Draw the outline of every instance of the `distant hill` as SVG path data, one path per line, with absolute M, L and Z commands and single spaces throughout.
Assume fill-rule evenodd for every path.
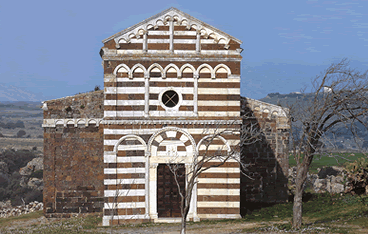
M 48 100 L 43 95 L 39 93 L 35 93 L 28 91 L 27 91 L 22 88 L 9 85 L 2 83 L 0 83 L 0 102 L 6 102 L 4 101 L 13 102 L 22 101 L 31 102 L 35 102 L 44 100 Z
M 357 133 L 361 140 L 356 143 L 352 137 L 351 131 L 350 133 L 348 129 L 342 127 L 334 129 L 335 135 L 329 133 L 327 136 L 329 142 L 334 142 L 335 147 L 342 149 L 349 150 L 353 150 L 357 149 L 357 143 L 362 147 L 368 149 L 368 130 L 361 125 L 361 128 L 358 129 Z M 310 93 L 304 94 L 299 93 L 301 92 L 295 92 L 287 94 L 281 94 L 277 92 L 275 93 L 270 93 L 265 97 L 258 100 L 268 103 L 285 107 L 287 107 L 296 102 L 306 102 L 312 98 L 314 94 Z M 368 118 L 365 118 L 366 122 L 368 122 Z

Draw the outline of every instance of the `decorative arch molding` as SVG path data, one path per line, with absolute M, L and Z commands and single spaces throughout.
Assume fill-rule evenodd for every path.
M 132 73 L 131 72 L 130 68 L 125 64 L 120 64 L 114 69 L 113 74 L 116 76 L 119 69 L 123 67 L 124 68 L 128 71 L 128 74 Z
M 187 63 L 183 65 L 182 65 L 180 69 L 180 74 L 182 75 L 185 68 L 189 67 L 192 71 L 193 73 L 193 75 L 198 75 L 198 73 L 196 69 L 195 70 L 194 66 L 188 63 Z
M 161 72 L 161 76 L 164 78 L 165 75 L 164 70 L 161 65 L 157 63 L 153 63 L 147 70 L 145 74 L 145 76 L 149 76 L 148 77 L 150 76 L 150 71 L 154 68 L 158 68 Z
M 157 200 L 157 168 L 160 163 L 166 164 L 168 162 L 163 158 L 154 154 L 147 153 L 146 162 L 147 167 L 146 176 L 146 183 L 147 185 L 146 190 L 146 194 L 149 194 L 147 198 L 149 202 L 148 208 L 149 212 L 148 216 L 156 222 L 159 221 L 158 213 Z M 151 153 L 153 142 L 155 142 L 154 145 L 159 144 L 167 139 L 171 140 L 169 136 L 168 138 L 167 137 L 160 135 L 165 132 L 170 132 L 174 131 L 181 134 L 186 137 L 185 142 L 191 143 L 192 153 L 193 157 L 196 157 L 196 146 L 195 141 L 191 135 L 186 131 L 182 129 L 175 127 L 165 127 L 157 131 L 152 135 L 148 142 L 147 147 L 147 151 Z M 188 214 L 188 218 L 192 218 L 199 221 L 197 213 L 197 187 L 196 184 L 193 188 L 193 195 L 191 201 L 191 207 Z M 185 165 L 186 170 L 190 170 L 192 163 L 193 158 L 185 157 L 184 161 L 177 162 Z M 158 139 L 158 143 L 156 140 L 158 136 L 162 139 Z M 177 163 L 175 161 L 169 163 Z M 186 147 L 190 147 L 188 144 Z
M 177 75 L 179 79 L 180 77 L 181 79 L 182 75 L 181 71 L 175 64 L 171 63 L 169 64 L 165 67 L 165 68 L 163 72 L 163 78 L 166 78 L 166 76 L 168 69 L 173 68 L 177 71 Z
M 180 26 L 186 26 L 186 29 L 189 30 L 193 28 L 200 32 L 202 36 L 208 37 L 209 34 L 214 38 L 214 42 L 224 44 L 226 49 L 230 48 L 229 47 L 229 43 L 231 39 L 241 44 L 243 42 L 227 34 L 189 15 L 175 8 L 170 8 L 142 22 L 124 30 L 104 40 L 103 39 L 103 43 L 113 39 L 115 42 L 116 48 L 120 48 L 119 41 L 123 39 L 128 43 L 130 43 L 130 39 L 134 37 L 138 39 L 142 37 L 142 32 L 145 33 L 147 29 L 152 28 L 157 29 L 159 26 L 166 25 L 171 21 L 174 21 L 174 24 Z
M 132 138 L 136 139 L 143 145 L 146 150 L 147 146 L 144 140 L 140 137 L 136 135 L 127 135 L 122 137 L 118 140 L 118 141 L 114 146 L 114 147 L 113 151 L 116 155 L 118 151 L 118 145 L 119 147 L 120 143 L 127 139 Z
M 209 69 L 211 74 L 211 78 L 215 78 L 215 76 L 213 68 L 208 64 L 202 64 L 197 68 L 197 72 L 198 76 L 200 74 L 200 70 L 205 67 Z
M 131 69 L 128 74 L 128 76 L 131 80 L 133 78 L 133 74 L 135 69 L 139 67 L 140 68 L 144 71 L 144 75 L 146 76 L 147 75 L 147 71 L 146 69 L 142 64 L 138 63 L 139 64 L 135 64 Z
M 148 152 L 151 152 L 151 147 L 154 140 L 157 136 L 164 132 L 169 131 L 174 131 L 179 132 L 186 136 L 189 140 L 191 143 L 193 147 L 193 151 L 195 154 L 196 144 L 194 138 L 187 132 L 185 130 L 175 127 L 164 127 L 164 128 L 159 130 L 151 136 L 151 137 L 148 142 L 147 147 Z
M 199 153 L 199 149 L 203 142 L 205 140 L 209 138 L 213 138 L 213 136 L 215 140 L 217 138 L 219 139 L 226 145 L 228 153 L 232 152 L 231 151 L 231 148 L 228 142 L 224 137 L 220 136 L 216 136 L 212 134 L 210 135 L 208 135 L 204 137 L 199 141 L 197 146 L 196 148 L 196 152 Z
M 214 70 L 214 74 L 216 74 L 216 73 L 219 68 L 223 68 L 227 70 L 228 78 L 231 74 L 231 71 L 229 67 L 227 65 L 223 64 L 219 64 L 212 70 Z

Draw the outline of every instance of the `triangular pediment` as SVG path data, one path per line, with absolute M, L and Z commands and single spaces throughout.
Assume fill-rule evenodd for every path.
M 105 43 L 109 41 L 114 40 L 116 44 L 123 43 L 129 43 L 133 40 L 141 39 L 146 32 L 159 29 L 162 27 L 168 26 L 170 21 L 174 21 L 173 22 L 175 26 L 185 26 L 185 29 L 193 31 L 200 33 L 201 37 L 207 38 L 213 42 L 211 43 L 228 45 L 232 41 L 242 45 L 242 41 L 226 33 L 183 12 L 177 9 L 172 7 L 143 21 L 109 37 L 101 42 Z

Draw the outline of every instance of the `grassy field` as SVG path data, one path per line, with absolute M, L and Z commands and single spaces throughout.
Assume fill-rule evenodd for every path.
M 318 173 L 317 168 L 327 167 L 330 166 L 343 166 L 344 163 L 351 161 L 353 161 L 361 157 L 366 157 L 368 156 L 361 153 L 340 153 L 338 154 L 334 154 L 334 157 L 324 156 L 315 156 L 313 160 L 309 171 L 313 173 Z M 291 154 L 289 157 L 289 166 L 290 168 L 294 166 L 296 166 L 296 162 L 293 156 Z
M 297 231 L 291 229 L 292 211 L 292 203 L 279 204 L 274 206 L 261 209 L 252 213 L 239 220 L 229 220 L 203 221 L 196 223 L 189 222 L 188 227 L 188 233 L 199 233 L 203 234 L 210 233 L 270 233 L 274 232 L 283 233 L 287 232 L 308 233 L 368 233 L 368 196 L 361 197 L 348 195 L 313 194 L 309 196 L 309 200 L 304 202 L 303 209 L 303 224 L 302 229 Z M 101 227 L 101 217 L 93 216 L 89 216 L 85 218 L 75 218 L 49 221 L 43 217 L 41 212 L 35 212 L 35 213 L 22 216 L 9 218 L 0 220 L 0 233 L 178 233 L 179 229 L 179 224 L 160 224 L 148 223 L 136 225 L 116 226 L 112 228 L 108 227 Z

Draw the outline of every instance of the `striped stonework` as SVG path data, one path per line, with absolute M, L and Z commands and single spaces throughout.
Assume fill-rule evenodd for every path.
M 171 8 L 163 12 L 104 40 L 104 46 L 101 50 L 101 55 L 104 62 L 104 173 L 105 198 L 103 224 L 107 225 L 138 221 L 168 222 L 168 218 L 175 219 L 179 213 L 170 204 L 170 195 L 165 203 L 158 202 L 164 194 L 174 194 L 176 185 L 162 184 L 157 176 L 167 176 L 166 181 L 170 181 L 170 172 L 165 171 L 165 165 L 174 164 L 183 165 L 186 173 L 190 171 L 197 157 L 213 154 L 228 154 L 239 142 L 239 135 L 230 134 L 214 140 L 206 151 L 203 143 L 218 131 L 240 127 L 240 47 L 241 41 L 174 8 Z M 219 167 L 213 167 L 201 174 L 194 188 L 188 220 L 228 218 L 240 218 L 240 170 L 237 162 L 229 161 Z M 216 160 L 204 166 L 218 164 Z
M 215 156 L 204 163 L 203 168 L 208 168 L 196 177 L 191 196 L 188 220 L 197 221 L 204 219 L 234 219 L 260 205 L 254 201 L 268 202 L 285 201 L 287 193 L 288 143 L 288 119 L 283 108 L 254 100 L 240 97 L 241 41 L 175 8 L 170 8 L 103 40 L 104 44 L 100 51 L 104 72 L 104 89 L 93 92 L 43 102 L 44 152 L 44 213 L 46 217 L 72 217 L 86 213 L 103 213 L 103 226 L 136 222 L 180 222 L 180 201 L 179 192 L 186 194 L 190 191 L 187 186 L 197 161 Z M 260 141 L 245 147 L 240 145 L 240 130 L 242 126 L 255 123 L 265 133 Z M 255 179 L 242 176 L 239 164 L 235 159 L 240 159 L 240 148 L 243 162 L 253 165 L 248 171 Z M 180 177 L 174 177 L 172 167 L 177 167 Z M 236 156 L 230 160 L 224 160 L 229 154 Z

